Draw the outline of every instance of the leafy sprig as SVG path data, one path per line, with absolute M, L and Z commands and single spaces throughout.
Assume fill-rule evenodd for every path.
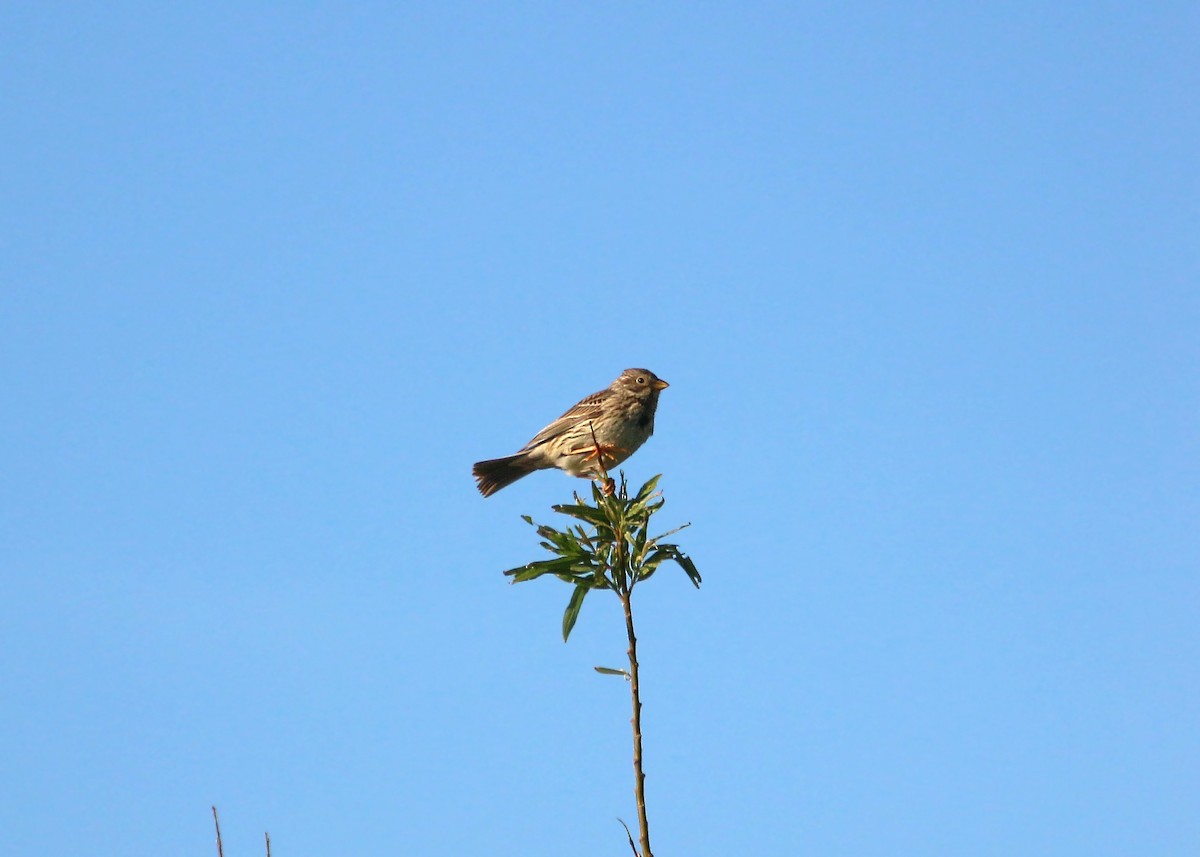
M 625 475 L 621 473 L 618 489 L 608 496 L 593 482 L 590 503 L 574 493 L 575 503 L 551 506 L 552 510 L 576 521 L 560 529 L 537 523 L 528 515 L 521 517 L 534 528 L 542 540 L 539 545 L 554 556 L 505 571 L 515 584 L 551 574 L 574 587 L 562 619 L 563 640 L 568 640 L 586 595 L 593 590 L 608 589 L 625 596 L 640 582 L 649 579 L 663 562 L 672 561 L 678 564 L 698 589 L 702 579 L 692 560 L 676 545 L 662 540 L 691 525 L 685 524 L 653 537 L 649 535 L 651 518 L 665 503 L 656 488 L 661 475 L 651 478 L 630 498 Z

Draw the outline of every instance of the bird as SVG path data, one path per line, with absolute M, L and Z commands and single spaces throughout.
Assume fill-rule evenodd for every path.
M 605 389 L 585 397 L 538 433 L 517 453 L 510 456 L 476 462 L 473 466 L 473 474 L 481 494 L 486 498 L 535 470 L 558 468 L 573 476 L 606 479 L 606 491 L 612 488 L 606 470 L 625 461 L 653 434 L 655 416 L 660 393 L 670 385 L 647 369 L 633 368 L 625 370 Z

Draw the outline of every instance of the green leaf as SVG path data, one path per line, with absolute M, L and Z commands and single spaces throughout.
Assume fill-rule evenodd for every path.
M 548 549 L 563 554 L 580 552 L 581 548 L 573 533 L 558 531 L 549 526 L 541 525 L 536 529 L 539 535 L 553 543 L 554 547 Z
M 692 560 L 688 556 L 673 546 L 673 557 L 676 561 L 684 570 L 695 587 L 699 589 L 701 582 L 701 577 L 697 569 Z
M 634 499 L 633 503 L 643 503 L 650 497 L 661 478 L 662 474 L 658 474 L 650 479 L 643 485 Z
M 598 673 L 606 675 L 622 676 L 626 678 L 626 680 L 630 680 L 630 675 L 626 670 L 620 669 L 597 666 L 593 668 Z
M 513 577 L 513 584 L 534 579 L 548 573 L 558 574 L 569 571 L 577 562 L 577 558 L 569 557 L 560 557 L 526 564 L 526 565 L 504 571 L 504 575 Z
M 599 509 L 603 511 L 608 522 L 615 524 L 620 521 L 624 508 L 624 504 L 618 494 L 606 496 L 601 493 L 596 505 Z
M 586 585 L 580 584 L 574 590 L 564 613 L 562 623 L 563 640 L 566 642 L 575 624 L 584 599 L 589 591 L 590 587 Z
M 642 566 L 656 566 L 666 559 L 671 558 L 671 545 L 662 546 L 662 545 L 652 545 L 653 549 L 646 558 L 642 562 Z
M 606 523 L 606 517 L 600 509 L 584 504 L 566 504 L 562 505 L 555 505 L 551 507 L 555 512 L 573 517 L 594 525 Z
M 644 556 L 646 548 L 648 531 L 645 522 L 631 533 L 630 542 L 631 555 L 635 560 L 639 560 Z
M 699 588 L 701 581 L 701 577 L 690 557 L 680 551 L 677 545 L 670 544 L 658 545 L 642 564 L 643 572 L 641 576 L 643 579 L 651 575 L 664 560 L 671 559 L 678 563 L 688 575 L 693 585 Z

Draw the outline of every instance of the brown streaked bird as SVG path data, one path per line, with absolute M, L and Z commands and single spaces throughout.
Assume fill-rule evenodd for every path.
M 599 478 L 598 460 L 606 470 L 625 461 L 653 434 L 655 414 L 660 392 L 670 386 L 647 369 L 632 368 L 624 371 L 608 388 L 587 396 L 538 433 L 515 455 L 474 463 L 473 473 L 481 493 L 487 497 L 535 470 L 558 468 L 572 475 L 587 478 Z

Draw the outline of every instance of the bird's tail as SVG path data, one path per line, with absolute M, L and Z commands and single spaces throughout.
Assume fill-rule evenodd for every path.
M 512 456 L 490 460 L 481 461 L 474 464 L 473 471 L 479 490 L 484 497 L 489 496 L 539 468 L 530 463 L 528 456 L 523 453 Z

